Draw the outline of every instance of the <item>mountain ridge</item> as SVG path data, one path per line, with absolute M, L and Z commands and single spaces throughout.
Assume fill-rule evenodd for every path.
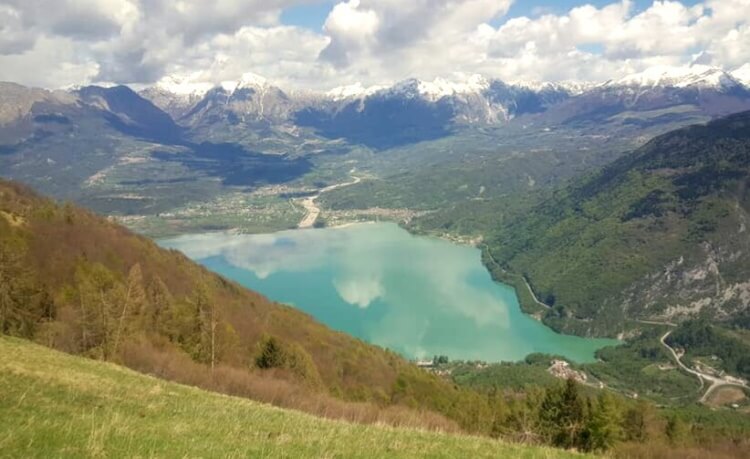
M 583 179 L 573 182 L 525 214 L 501 223 L 489 245 L 494 259 L 508 270 L 525 276 L 539 298 L 547 298 L 552 308 L 546 312 L 545 321 L 558 329 L 585 335 L 613 334 L 621 332 L 628 318 L 673 322 L 696 316 L 704 316 L 721 322 L 742 315 L 750 303 L 750 288 L 744 275 L 750 268 L 750 245 L 745 235 L 750 221 L 750 196 L 747 191 L 750 178 L 750 112 L 742 112 L 701 125 L 683 128 L 657 137 L 642 147 Z
M 721 78 L 730 78 L 747 85 L 745 76 L 748 70 L 750 63 L 730 71 L 719 67 L 697 64 L 682 66 L 655 66 L 617 78 L 597 82 L 587 81 L 565 81 L 507 80 L 481 74 L 462 75 L 458 74 L 451 77 L 437 77 L 432 80 L 410 77 L 387 84 L 364 85 L 360 82 L 355 82 L 325 90 L 309 90 L 301 91 L 287 88 L 264 77 L 251 72 L 244 74 L 239 80 L 231 80 L 215 83 L 170 75 L 164 77 L 152 85 L 147 85 L 144 89 L 157 88 L 177 94 L 191 94 L 203 96 L 210 90 L 219 87 L 226 89 L 245 86 L 272 86 L 290 94 L 303 92 L 323 96 L 352 97 L 364 97 L 378 91 L 392 91 L 411 82 L 416 82 L 422 94 L 435 98 L 463 93 L 484 91 L 492 81 L 501 81 L 509 85 L 535 90 L 545 87 L 555 87 L 575 93 L 583 92 L 593 87 L 605 85 L 642 86 L 664 85 L 663 86 L 716 85 Z

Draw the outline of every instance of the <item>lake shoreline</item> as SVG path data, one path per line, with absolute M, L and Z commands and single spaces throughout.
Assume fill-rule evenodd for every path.
M 518 361 L 533 353 L 564 354 L 572 361 L 581 362 L 593 361 L 594 349 L 618 343 L 607 339 L 599 340 L 558 333 L 523 310 L 516 286 L 497 281 L 487 267 L 481 248 L 432 235 L 417 234 L 393 223 L 349 222 L 325 228 L 310 228 L 310 232 L 293 229 L 259 235 L 236 234 L 224 232 L 182 236 L 171 240 L 161 240 L 160 244 L 180 250 L 213 271 L 281 303 L 291 304 L 332 328 L 396 351 L 410 359 L 438 353 L 461 359 L 479 359 L 487 361 Z

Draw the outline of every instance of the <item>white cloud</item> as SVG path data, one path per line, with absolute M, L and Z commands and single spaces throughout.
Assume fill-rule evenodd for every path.
M 233 36 L 249 26 L 266 30 L 278 26 L 278 19 L 282 8 L 305 0 L 215 0 L 211 2 L 194 0 L 4 0 L 0 12 L 0 54 L 18 54 L 15 58 L 0 57 L 0 79 L 16 79 L 21 72 L 16 69 L 7 69 L 6 62 L 13 62 L 29 68 L 36 68 L 45 65 L 77 68 L 79 64 L 71 61 L 70 52 L 58 56 L 40 55 L 36 50 L 36 43 L 42 40 L 71 44 L 76 60 L 93 60 L 99 72 L 93 76 L 87 69 L 79 74 L 79 84 L 93 80 L 129 83 L 150 82 L 177 68 L 188 66 L 194 71 L 197 64 L 204 64 L 206 60 L 189 62 L 187 56 L 204 56 L 213 50 L 207 49 L 216 38 L 223 35 Z M 45 81 L 47 86 L 61 86 L 50 74 Z M 53 59 L 44 62 L 43 57 Z
M 126 83 L 148 83 L 172 73 L 215 82 L 239 77 L 250 70 L 291 87 L 322 89 L 359 82 L 365 85 L 388 83 L 408 77 L 430 79 L 459 72 L 465 74 L 479 73 L 508 80 L 607 79 L 654 65 L 688 64 L 695 55 L 701 54 L 701 62 L 732 70 L 750 61 L 750 0 L 707 0 L 691 7 L 677 1 L 658 1 L 637 13 L 631 0 L 614 1 L 598 8 L 584 3 L 563 14 L 544 13 L 534 18 L 508 18 L 498 27 L 489 24 L 506 13 L 513 0 L 346 0 L 334 5 L 321 32 L 280 24 L 280 13 L 286 7 L 315 0 L 107 0 L 2 0 L 0 7 L 0 79 L 54 87 L 76 82 L 111 81 Z
M 352 0 L 339 4 L 332 10 L 325 24 L 324 31 L 330 38 L 330 44 L 320 53 L 321 60 L 346 69 L 354 75 L 360 75 L 371 80 L 390 79 L 388 74 L 394 69 L 401 74 L 398 78 L 419 74 L 426 77 L 445 73 L 446 67 L 460 64 L 456 59 L 464 60 L 472 54 L 472 47 L 463 43 L 479 25 L 505 13 L 511 4 L 511 0 L 415 0 L 408 2 L 392 0 Z M 451 71 L 460 70 L 454 67 Z
M 687 64 L 697 52 L 704 51 L 713 58 L 711 64 L 732 69 L 741 65 L 750 51 L 750 40 L 740 38 L 750 24 L 750 0 L 711 1 L 690 7 L 674 1 L 656 1 L 642 12 L 634 14 L 633 1 L 625 0 L 599 8 L 587 5 L 574 8 L 565 15 L 545 15 L 535 19 L 523 18 L 511 19 L 495 30 L 485 27 L 481 30 L 481 39 L 487 43 L 487 63 L 500 69 L 499 74 L 505 78 L 564 79 L 605 79 L 657 65 L 674 65 Z M 601 53 L 587 51 L 592 45 L 601 48 Z
M 375 300 L 383 296 L 385 292 L 381 279 L 375 274 L 360 276 L 350 276 L 344 279 L 334 279 L 333 283 L 336 290 L 339 295 L 345 302 L 362 308 L 366 308 Z
M 94 61 L 80 54 L 72 40 L 65 38 L 59 38 L 51 39 L 43 37 L 36 40 L 30 48 L 19 54 L 12 54 L 0 56 L 0 81 L 12 81 L 38 87 L 63 87 L 78 84 L 84 81 L 89 81 L 99 73 L 99 65 Z

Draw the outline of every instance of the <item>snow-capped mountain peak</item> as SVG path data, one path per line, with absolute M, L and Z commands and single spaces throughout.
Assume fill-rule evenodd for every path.
M 202 97 L 215 85 L 209 82 L 196 82 L 189 79 L 175 76 L 166 76 L 158 81 L 155 86 L 157 88 L 166 92 L 181 96 L 195 96 Z
M 578 95 L 589 90 L 598 85 L 596 83 L 581 81 L 571 81 L 549 82 L 536 81 L 520 80 L 509 82 L 510 85 L 533 91 L 537 93 L 547 91 L 564 91 L 571 95 Z
M 241 79 L 233 81 L 223 81 L 220 85 L 224 90 L 231 93 L 243 88 L 267 88 L 273 86 L 266 78 L 257 74 L 250 72 L 242 74 Z
M 424 81 L 419 81 L 418 86 L 419 93 L 424 97 L 431 100 L 437 100 L 443 97 L 448 97 L 460 94 L 464 94 L 481 92 L 489 87 L 489 83 L 485 78 L 480 75 L 474 75 L 463 81 L 452 81 L 442 78 L 437 78 L 430 82 Z
M 325 93 L 326 96 L 336 101 L 354 98 L 366 97 L 386 88 L 383 86 L 372 86 L 366 87 L 359 82 L 353 84 L 337 87 L 330 90 Z
M 480 75 L 473 75 L 465 79 L 457 81 L 443 78 L 436 78 L 431 81 L 427 81 L 416 79 L 409 79 L 401 81 L 386 90 L 389 94 L 396 95 L 402 95 L 408 97 L 419 97 L 433 102 L 445 97 L 450 97 L 458 95 L 474 93 L 479 93 L 489 88 L 490 83 L 487 79 Z
M 607 82 L 603 86 L 650 87 L 672 87 L 676 88 L 699 87 L 704 87 L 718 89 L 724 89 L 738 86 L 738 81 L 722 69 L 704 65 L 692 65 L 681 67 L 659 66 L 649 68 L 639 73 L 632 74 L 620 79 Z
M 747 63 L 730 73 L 734 78 L 749 88 L 750 88 L 750 63 Z

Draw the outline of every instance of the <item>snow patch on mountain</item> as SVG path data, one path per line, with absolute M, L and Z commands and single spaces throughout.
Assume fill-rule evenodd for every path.
M 489 81 L 481 75 L 474 75 L 462 81 L 457 81 L 441 78 L 437 78 L 432 81 L 425 81 L 417 79 L 409 79 L 398 82 L 392 86 L 377 92 L 378 95 L 395 96 L 402 96 L 408 98 L 421 98 L 431 102 L 435 102 L 445 97 L 450 97 L 469 94 L 478 94 L 488 89 L 490 85 Z
M 180 96 L 190 96 L 203 97 L 208 91 L 212 89 L 214 85 L 208 82 L 195 82 L 188 79 L 175 76 L 166 76 L 160 80 L 155 84 L 155 88 Z
M 547 91 L 559 91 L 566 92 L 572 96 L 578 95 L 596 87 L 598 83 L 582 81 L 567 81 L 553 82 L 531 81 L 518 80 L 509 82 L 510 85 L 539 93 Z
M 325 95 L 335 101 L 346 100 L 346 99 L 366 97 L 386 88 L 385 86 L 378 86 L 380 85 L 366 87 L 359 82 L 350 85 L 340 86 L 332 89 L 326 92 Z
M 702 65 L 692 65 L 681 67 L 659 66 L 649 68 L 642 72 L 629 75 L 618 80 L 611 80 L 602 85 L 612 87 L 632 87 L 649 88 L 664 87 L 683 88 L 694 87 L 718 89 L 727 89 L 738 86 L 738 81 L 730 74 L 719 68 Z
M 419 81 L 418 88 L 419 93 L 424 97 L 430 100 L 435 101 L 445 97 L 449 97 L 461 94 L 478 93 L 489 88 L 489 81 L 481 75 L 473 75 L 463 81 L 452 81 L 442 78 L 437 78 L 430 82 L 424 81 Z
M 263 89 L 272 87 L 274 85 L 270 83 L 268 79 L 252 72 L 244 73 L 240 80 L 226 81 L 221 82 L 219 86 L 227 92 L 232 93 L 240 89 L 249 88 Z
M 747 63 L 730 73 L 735 79 L 743 84 L 750 89 L 750 63 Z

